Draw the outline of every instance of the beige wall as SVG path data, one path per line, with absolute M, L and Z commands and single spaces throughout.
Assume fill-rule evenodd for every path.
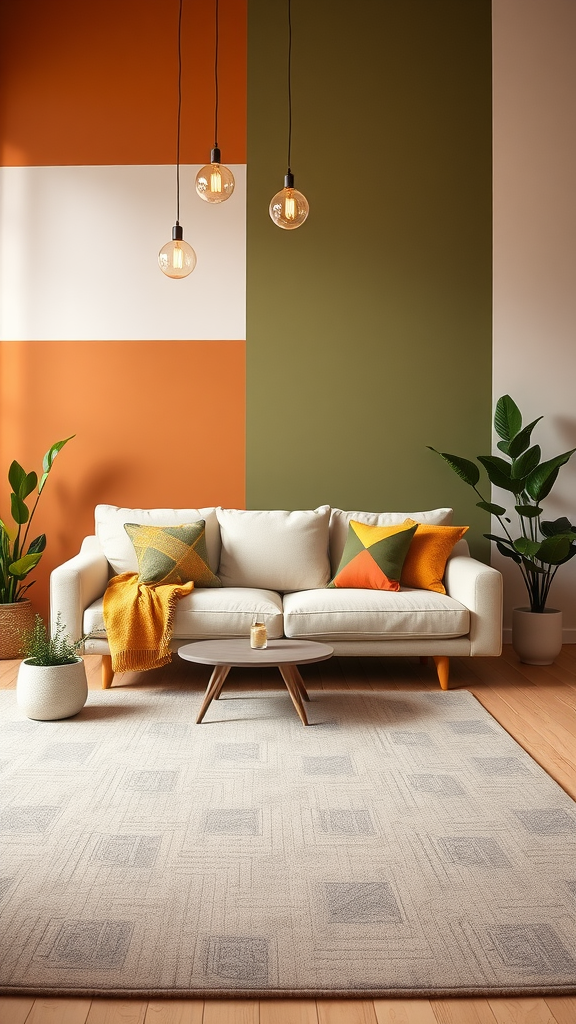
M 494 162 L 494 398 L 509 392 L 523 411 L 526 423 L 544 413 L 535 435 L 546 459 L 576 446 L 576 134 L 573 127 L 576 110 L 576 0 L 493 0 Z M 550 606 L 564 609 L 565 642 L 576 643 L 576 559 L 559 570 L 550 595 Z M 561 470 L 553 495 L 544 503 L 548 519 L 564 515 L 576 522 L 576 456 Z M 525 603 L 526 594 L 516 566 L 495 554 L 494 562 L 505 575 L 505 641 L 509 640 L 511 608 Z

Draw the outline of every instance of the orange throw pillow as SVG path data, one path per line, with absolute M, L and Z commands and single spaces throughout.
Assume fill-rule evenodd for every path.
M 446 593 L 443 581 L 446 563 L 454 546 L 464 535 L 469 527 L 458 527 L 417 524 L 417 529 L 413 538 L 402 568 L 401 586 L 429 590 L 442 594 Z M 407 518 L 406 524 L 414 525 L 415 521 Z

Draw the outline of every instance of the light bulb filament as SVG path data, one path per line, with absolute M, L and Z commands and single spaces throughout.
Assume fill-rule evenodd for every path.
M 218 165 L 213 165 L 210 175 L 210 191 L 214 193 L 222 193 L 222 176 L 219 169 Z
M 182 270 L 184 264 L 184 254 L 182 249 L 178 243 L 174 247 L 172 255 L 172 265 L 174 269 Z
M 284 215 L 287 220 L 294 220 L 296 216 L 296 203 L 293 195 L 286 195 L 285 202 L 284 211 Z

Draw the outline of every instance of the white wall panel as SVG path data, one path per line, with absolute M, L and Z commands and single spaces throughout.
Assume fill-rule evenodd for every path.
M 237 183 L 233 196 L 223 204 L 209 205 L 195 194 L 194 181 L 199 165 L 181 167 L 181 220 L 185 238 L 196 251 L 198 262 L 192 275 L 180 281 L 165 278 L 157 264 L 158 250 L 170 239 L 175 217 L 175 168 L 171 166 L 106 166 L 0 167 L 0 338 L 6 340 L 219 340 L 245 340 L 246 165 L 231 165 Z
M 542 440 L 543 454 L 547 458 L 576 446 L 576 106 L 576 3 L 572 0 L 493 0 L 494 110 L 494 396 L 510 393 L 524 412 L 526 423 L 544 413 L 545 419 L 536 429 L 535 440 Z M 559 570 L 550 595 L 549 605 L 564 610 L 565 642 L 576 642 L 576 558 Z M 576 456 L 561 471 L 551 499 L 544 502 L 548 518 L 564 515 L 576 520 Z M 505 640 L 510 640 L 511 607 L 526 604 L 526 593 L 516 566 L 494 553 L 494 562 L 505 575 Z

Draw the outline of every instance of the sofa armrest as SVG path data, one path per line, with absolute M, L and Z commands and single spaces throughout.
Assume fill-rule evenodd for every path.
M 83 636 L 83 614 L 85 609 L 105 591 L 109 576 L 109 564 L 95 535 L 84 539 L 78 554 L 52 571 L 50 579 L 51 632 L 55 629 L 56 619 L 59 612 L 66 631 L 74 641 Z
M 497 570 L 470 557 L 458 555 L 447 561 L 445 576 L 445 584 L 448 595 L 458 601 L 470 610 L 470 655 L 475 656 L 499 656 L 502 648 L 502 576 Z

